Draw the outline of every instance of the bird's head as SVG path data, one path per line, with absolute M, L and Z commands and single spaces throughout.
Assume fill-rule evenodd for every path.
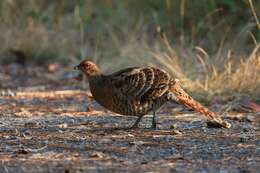
M 79 70 L 84 73 L 87 77 L 92 77 L 97 76 L 101 74 L 101 70 L 99 68 L 94 62 L 87 60 L 83 60 L 80 64 L 74 67 L 75 70 Z

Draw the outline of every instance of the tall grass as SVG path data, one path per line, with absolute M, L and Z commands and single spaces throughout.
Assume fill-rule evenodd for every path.
M 192 66 L 187 60 L 187 55 L 183 54 L 178 54 L 174 48 L 170 45 L 168 40 L 165 38 L 163 39 L 166 48 L 166 52 L 152 52 L 153 56 L 157 62 L 162 65 L 175 76 L 183 81 L 183 85 L 189 90 L 197 93 L 204 92 L 208 93 L 209 98 L 216 95 L 225 96 L 235 96 L 249 95 L 259 99 L 260 93 L 260 44 L 256 45 L 248 56 L 238 58 L 231 55 L 230 51 L 221 53 L 221 56 L 226 57 L 222 63 L 215 63 L 219 55 L 208 55 L 208 53 L 200 47 L 195 47 L 195 51 L 190 51 L 189 58 L 192 58 Z
M 82 0 L 32 1 L 7 0 L 0 2 L 0 42 L 0 62 L 7 60 L 12 56 L 10 49 L 19 50 L 25 54 L 28 62 L 49 62 L 58 61 L 64 64 L 74 64 L 83 58 L 88 57 L 96 61 L 107 73 L 124 67 L 138 65 L 155 65 L 166 69 L 182 81 L 184 86 L 189 90 L 195 92 L 207 93 L 209 97 L 217 95 L 239 95 L 244 94 L 256 97 L 260 96 L 259 48 L 260 32 L 258 25 L 260 1 L 210 0 L 192 1 L 176 0 L 172 1 L 166 0 L 158 1 L 154 0 L 136 1 L 129 0 L 121 1 L 108 0 L 104 1 L 88 0 Z

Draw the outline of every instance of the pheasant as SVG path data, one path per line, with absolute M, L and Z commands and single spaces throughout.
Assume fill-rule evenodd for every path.
M 223 120 L 215 113 L 208 109 L 188 95 L 181 87 L 177 79 L 172 77 L 165 71 L 161 69 L 153 67 L 133 67 L 124 69 L 109 75 L 104 75 L 99 67 L 94 62 L 86 60 L 84 60 L 79 64 L 73 68 L 79 70 L 88 78 L 90 90 L 94 98 L 100 105 L 113 112 L 124 115 L 136 116 L 138 117 L 134 124 L 129 128 L 138 128 L 138 125 L 143 116 L 153 112 L 152 124 L 151 128 L 156 129 L 156 111 L 167 102 L 175 102 L 180 103 L 201 113 L 213 120 L 218 125 L 222 127 L 229 128 L 232 126 Z

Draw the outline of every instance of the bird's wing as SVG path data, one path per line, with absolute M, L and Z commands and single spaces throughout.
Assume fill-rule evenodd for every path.
M 172 78 L 170 76 L 166 71 L 156 68 L 152 68 L 154 76 L 154 79 L 150 88 L 147 92 L 143 94 L 142 98 L 144 99 L 149 98 L 155 99 L 161 96 L 169 89 L 169 85 L 171 81 Z
M 170 77 L 168 73 L 162 70 L 151 67 L 131 67 L 133 68 L 129 68 L 119 71 L 108 76 L 107 77 L 110 81 L 112 87 L 118 90 L 120 90 L 119 92 L 123 95 L 130 97 L 136 97 L 144 99 L 149 98 L 155 99 L 155 98 L 159 97 L 165 93 L 168 89 L 168 85 L 170 80 Z

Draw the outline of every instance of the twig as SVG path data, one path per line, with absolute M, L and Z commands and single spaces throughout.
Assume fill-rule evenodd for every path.
M 251 10 L 256 21 L 256 23 L 258 27 L 259 31 L 260 29 L 260 24 L 257 16 L 253 5 L 252 0 L 248 0 L 250 5 Z

